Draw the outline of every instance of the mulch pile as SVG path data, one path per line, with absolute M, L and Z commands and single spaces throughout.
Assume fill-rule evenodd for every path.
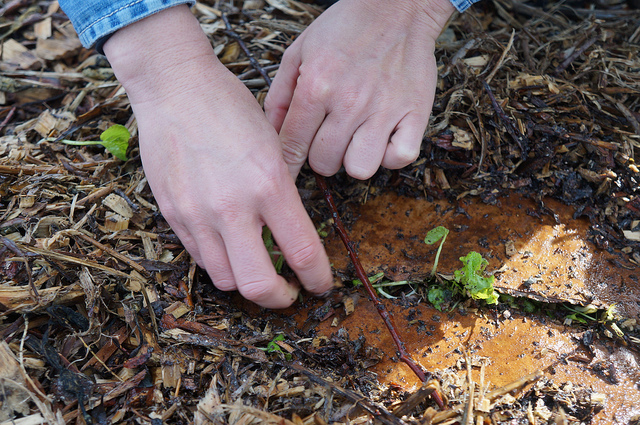
M 104 57 L 80 47 L 75 32 L 55 1 L 13 0 L 0 7 L 0 197 L 0 422 L 13 419 L 18 423 L 119 423 L 285 423 L 289 424 L 362 423 L 375 416 L 383 423 L 432 423 L 481 417 L 496 424 L 514 418 L 527 422 L 544 406 L 552 420 L 590 419 L 598 396 L 541 380 L 524 395 L 527 402 L 504 399 L 511 389 L 489 389 L 437 373 L 452 410 L 437 414 L 424 391 L 381 386 L 367 369 L 380 354 L 362 338 L 339 331 L 331 338 L 315 336 L 313 326 L 293 323 L 284 314 L 243 307 L 235 295 L 218 292 L 186 253 L 159 212 L 147 185 L 136 146 L 137 127 L 126 97 Z M 633 2 L 615 4 L 570 2 L 541 5 L 495 0 L 486 0 L 467 13 L 454 16 L 437 45 L 440 78 L 432 119 L 421 158 L 403 171 L 381 171 L 368 183 L 358 183 L 341 174 L 331 181 L 342 202 L 358 201 L 363 191 L 383 187 L 426 199 L 476 196 L 491 204 L 505 191 L 518 190 L 540 202 L 549 195 L 576 207 L 576 216 L 588 216 L 593 226 L 592 239 L 601 249 L 621 249 L 632 265 L 640 263 L 640 176 L 635 162 L 640 143 L 640 15 Z M 263 69 L 274 76 L 284 48 L 322 11 L 316 6 L 292 0 L 249 0 L 224 3 L 203 1 L 192 8 L 222 61 L 263 101 L 267 86 L 233 37 L 241 36 Z M 119 160 L 99 146 L 70 146 L 59 140 L 98 140 L 101 133 L 115 123 L 125 125 L 133 136 L 126 161 Z M 300 189 L 314 218 L 323 221 L 324 207 L 307 171 L 302 174 Z M 550 411 L 544 403 L 564 391 L 571 395 L 561 410 Z M 476 411 L 466 414 L 466 399 L 477 399 Z M 540 376 L 514 383 L 517 389 Z M 227 32 L 223 16 L 232 24 L 233 33 Z

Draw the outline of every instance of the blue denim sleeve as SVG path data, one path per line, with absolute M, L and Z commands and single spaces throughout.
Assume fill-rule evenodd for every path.
M 451 2 L 458 11 L 461 12 L 465 11 L 467 9 L 473 4 L 479 1 L 480 0 L 450 0 Z
M 181 4 L 194 4 L 196 0 L 72 0 L 59 0 L 59 4 L 71 21 L 83 45 L 88 48 L 94 46 L 100 51 L 104 43 L 113 32 L 134 22 L 165 9 Z

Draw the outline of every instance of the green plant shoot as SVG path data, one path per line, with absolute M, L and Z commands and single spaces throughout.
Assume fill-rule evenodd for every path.
M 372 284 L 376 283 L 384 277 L 384 273 L 383 272 L 379 272 L 379 273 L 369 277 L 369 282 Z M 356 286 L 362 285 L 362 282 L 358 279 L 354 279 L 352 282 L 353 285 Z
M 442 306 L 446 301 L 446 290 L 439 286 L 431 286 L 428 291 L 428 299 L 433 305 L 437 310 L 442 311 Z
M 429 245 L 432 245 L 441 239 L 441 241 L 437 251 L 435 261 L 431 272 L 431 276 L 434 277 L 436 274 L 437 267 L 442 248 L 449 232 L 449 230 L 442 226 L 438 226 L 427 233 L 424 242 Z
M 126 161 L 128 156 L 126 155 L 131 136 L 126 127 L 117 124 L 112 126 L 100 134 L 100 141 L 84 141 L 62 140 L 63 143 L 70 145 L 80 146 L 97 145 L 101 145 L 112 154 L 119 159 Z
M 281 273 L 285 261 L 284 257 L 280 251 L 276 250 L 276 246 L 271 231 L 267 226 L 263 226 L 262 235 L 263 241 L 268 252 L 270 256 L 275 269 L 277 273 Z
M 463 267 L 454 272 L 454 278 L 456 282 L 462 285 L 473 299 L 483 299 L 489 304 L 496 304 L 498 300 L 499 294 L 493 289 L 493 283 L 495 279 L 493 276 L 485 277 L 483 275 L 484 270 L 488 264 L 488 261 L 475 251 L 471 251 L 467 256 L 459 258 L 463 263 Z
M 282 334 L 278 334 L 267 344 L 266 351 L 268 353 L 280 353 L 284 355 L 285 359 L 290 361 L 292 359 L 292 355 L 289 353 L 284 352 L 281 347 L 276 343 L 279 341 L 284 341 L 285 339 L 284 335 Z
M 282 349 L 281 348 L 277 343 L 279 341 L 284 341 L 284 335 L 282 334 L 277 334 L 267 345 L 267 350 L 266 348 L 267 353 L 279 352 L 282 353 Z

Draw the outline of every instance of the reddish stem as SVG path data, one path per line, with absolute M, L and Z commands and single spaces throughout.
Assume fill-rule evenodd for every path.
M 406 350 L 404 345 L 397 332 L 390 313 L 379 299 L 376 294 L 365 272 L 353 243 L 350 239 L 346 230 L 340 218 L 338 211 L 324 177 L 316 173 L 315 176 L 318 187 L 322 190 L 326 201 L 331 211 L 334 222 L 334 226 L 347 250 L 355 268 L 357 277 L 363 284 L 371 299 L 389 331 L 398 351 L 399 358 L 414 372 L 421 382 L 425 382 L 427 378 L 424 371 L 412 358 Z M 444 409 L 444 403 L 436 390 L 432 396 L 441 409 Z

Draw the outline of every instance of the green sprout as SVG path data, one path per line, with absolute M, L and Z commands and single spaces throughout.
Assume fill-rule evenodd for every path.
M 268 343 L 266 348 L 262 349 L 268 353 L 279 353 L 284 355 L 285 359 L 289 361 L 292 359 L 292 355 L 283 351 L 281 347 L 277 343 L 277 342 L 286 340 L 283 334 L 278 334 Z
M 373 284 L 379 281 L 384 277 L 384 272 L 380 272 L 368 278 L 370 283 Z M 351 283 L 355 286 L 363 285 L 362 284 L 361 280 L 357 279 L 354 279 Z
M 449 230 L 442 226 L 438 226 L 427 233 L 424 242 L 429 245 L 432 245 L 441 239 L 441 241 L 437 251 L 435 261 L 431 272 L 431 276 L 434 277 L 436 274 L 437 267 L 442 248 L 446 239 L 447 235 L 449 234 Z
M 451 297 L 451 291 L 447 290 L 440 286 L 431 286 L 428 291 L 428 296 L 427 294 L 428 299 L 433 305 L 437 310 L 442 311 L 442 307 Z
M 100 134 L 100 141 L 86 141 L 62 140 L 60 141 L 66 144 L 77 146 L 101 145 L 108 151 L 120 160 L 126 161 L 127 157 L 126 153 L 129 146 L 129 142 L 131 135 L 125 126 L 117 124 L 110 127 Z
M 273 236 L 271 230 L 267 226 L 263 226 L 262 237 L 266 248 L 270 256 L 275 269 L 277 273 L 281 273 L 285 260 L 283 255 L 281 251 L 277 250 Z
M 463 267 L 454 272 L 454 280 L 463 287 L 471 298 L 484 300 L 489 304 L 497 304 L 499 295 L 494 289 L 493 284 L 495 279 L 494 276 L 484 277 L 483 273 L 489 262 L 478 253 L 472 250 L 467 256 L 459 258 L 463 263 Z
M 401 286 L 411 285 L 411 282 L 407 281 L 397 281 L 383 280 L 384 274 L 382 271 L 368 278 L 371 285 L 376 291 L 380 295 L 388 299 L 393 299 L 398 298 L 386 292 L 384 288 L 388 288 L 392 287 Z M 351 281 L 354 286 L 359 286 L 363 284 L 359 279 L 355 279 Z

